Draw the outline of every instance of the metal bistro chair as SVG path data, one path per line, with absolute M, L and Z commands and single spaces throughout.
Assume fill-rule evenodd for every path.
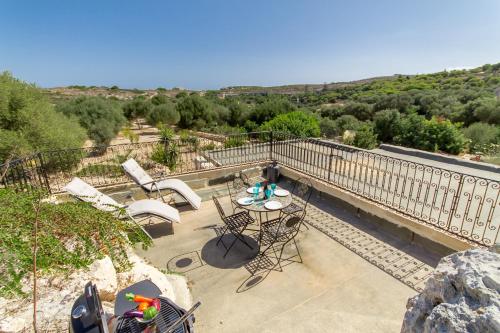
M 292 215 L 296 216 L 305 215 L 307 206 L 311 196 L 313 188 L 311 182 L 308 178 L 300 178 L 295 181 L 292 191 L 292 203 L 288 206 L 282 209 L 282 213 L 286 215 Z
M 262 225 L 261 238 L 261 245 L 267 246 L 264 250 L 260 252 L 260 256 L 264 256 L 271 248 L 277 260 L 277 264 L 274 266 L 279 265 L 281 271 L 283 271 L 281 264 L 281 261 L 285 246 L 292 241 L 294 245 L 301 263 L 303 262 L 295 238 L 299 231 L 304 219 L 305 213 L 301 215 L 284 215 L 281 217 L 267 222 Z M 279 250 L 279 257 L 276 253 L 277 245 Z
M 244 174 L 241 171 L 239 174 L 235 174 L 235 175 L 232 181 L 228 181 L 227 184 L 228 191 L 230 198 L 231 204 L 233 209 L 233 213 L 236 213 L 236 211 L 239 207 L 236 200 L 236 195 L 243 190 L 248 186 L 249 186 L 248 177 Z
M 217 247 L 219 243 L 222 243 L 226 251 L 223 257 L 225 258 L 229 251 L 233 247 L 237 240 L 239 240 L 251 249 L 253 249 L 247 242 L 244 238 L 243 233 L 247 228 L 249 224 L 255 223 L 255 220 L 249 215 L 247 211 L 243 211 L 227 216 L 225 215 L 224 211 L 221 206 L 218 199 L 214 196 L 211 196 L 213 200 L 221 218 L 225 225 L 225 226 L 216 244 Z M 222 239 L 228 232 L 235 236 L 235 239 L 228 248 Z

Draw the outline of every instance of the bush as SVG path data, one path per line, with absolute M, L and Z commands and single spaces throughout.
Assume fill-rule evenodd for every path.
M 442 151 L 454 154 L 460 153 L 464 148 L 466 143 L 466 139 L 459 129 L 459 125 L 452 123 L 451 121 L 435 117 L 427 121 L 425 118 L 412 112 L 401 121 L 401 134 L 394 138 L 395 143 L 405 146 L 434 152 Z
M 180 153 L 179 148 L 177 144 L 173 142 L 167 142 L 169 143 L 157 144 L 154 148 L 151 157 L 152 160 L 160 164 L 167 166 L 171 172 L 174 172 L 178 164 L 178 158 Z
M 272 119 L 261 126 L 261 130 L 266 131 L 274 131 L 288 133 L 301 137 L 319 137 L 321 133 L 318 120 L 316 117 L 303 111 L 296 111 L 288 113 L 281 114 Z
M 343 111 L 345 115 L 351 115 L 362 121 L 371 119 L 373 114 L 373 110 L 371 106 L 369 105 L 370 104 L 353 102 L 346 105 Z
M 372 126 L 368 124 L 362 124 L 357 130 L 354 137 L 353 144 L 354 146 L 365 149 L 371 149 L 375 148 L 378 144 L 377 140 L 377 136 L 374 132 L 374 130 Z
M 399 111 L 395 109 L 390 109 L 377 112 L 374 117 L 374 130 L 378 138 L 383 142 L 392 142 L 394 136 L 399 135 L 401 124 L 401 119 Z
M 227 148 L 231 148 L 243 146 L 246 142 L 245 137 L 241 135 L 236 135 L 228 137 L 224 143 L 224 147 Z
M 297 109 L 294 105 L 287 100 L 281 97 L 272 97 L 262 103 L 258 104 L 250 115 L 250 120 L 251 120 L 258 124 L 261 124 L 272 119 L 281 114 L 292 112 Z
M 469 151 L 474 153 L 477 152 L 485 152 L 491 144 L 495 144 L 500 142 L 500 128 L 496 126 L 488 124 L 480 123 L 475 123 L 466 128 L 463 131 L 465 137 L 469 139 Z
M 474 116 L 478 118 L 480 121 L 492 124 L 500 124 L 500 102 L 493 98 L 483 98 L 475 101 Z
M 340 135 L 341 135 L 347 130 L 355 131 L 360 127 L 361 123 L 358 119 L 351 115 L 343 115 L 336 119 L 335 121 L 339 136 Z
M 322 136 L 326 137 L 327 138 L 332 138 L 339 135 L 340 134 L 337 125 L 337 123 L 333 120 L 329 118 L 322 118 L 319 124 Z
M 159 105 L 164 104 L 171 103 L 170 99 L 168 96 L 161 94 L 157 94 L 151 98 L 151 103 L 154 105 Z
M 80 125 L 86 129 L 89 137 L 94 141 L 96 145 L 107 145 L 117 134 L 126 121 L 122 111 L 116 102 L 99 97 L 82 96 L 65 103 L 58 105 L 56 110 L 68 116 L 74 116 L 78 118 Z
M 130 120 L 137 119 L 142 117 L 146 117 L 151 110 L 153 104 L 148 100 L 144 99 L 144 97 L 139 96 L 130 101 L 126 103 L 122 106 L 124 116 Z
M 180 116 L 173 103 L 168 102 L 163 104 L 155 105 L 147 115 L 145 120 L 152 126 L 156 126 L 160 123 L 171 125 L 174 125 L 178 123 L 180 119 Z
M 41 90 L 34 86 L 13 78 L 9 73 L 4 72 L 0 76 L 0 130 L 1 134 L 0 147 L 0 162 L 9 157 L 23 155 L 37 151 L 52 150 L 81 147 L 86 137 L 84 129 L 79 125 L 77 120 L 56 112 Z
M 95 260 L 101 258 L 105 255 L 109 255 L 118 271 L 129 267 L 125 252 L 127 246 L 140 241 L 146 246 L 151 244 L 148 237 L 135 224 L 115 218 L 111 213 L 97 210 L 89 204 L 81 202 L 53 204 L 46 202 L 40 203 L 38 233 L 37 269 L 41 274 L 56 271 L 66 271 L 86 267 Z M 0 260 L 2 264 L 0 271 L 0 296 L 9 297 L 22 294 L 21 279 L 32 270 L 33 260 L 34 223 L 36 214 L 34 208 L 38 206 L 38 198 L 42 193 L 18 193 L 5 189 L 0 189 L 0 240 Z
M 191 95 L 182 98 L 176 105 L 176 109 L 180 115 L 179 127 L 189 129 L 194 128 L 199 129 L 204 127 L 208 124 L 210 124 L 215 121 L 216 117 L 212 110 L 208 101 L 197 95 Z

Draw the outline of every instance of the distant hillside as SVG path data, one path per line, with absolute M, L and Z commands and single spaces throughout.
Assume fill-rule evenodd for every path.
M 227 95 L 250 94 L 260 94 L 264 93 L 283 94 L 296 94 L 308 92 L 320 92 L 326 90 L 333 90 L 339 88 L 361 84 L 371 83 L 372 82 L 382 80 L 391 80 L 396 79 L 399 75 L 394 75 L 390 76 L 383 76 L 345 82 L 337 82 L 318 84 L 300 84 L 277 86 L 264 87 L 258 86 L 234 86 L 221 88 L 219 91 Z
M 143 96 L 149 98 L 159 94 L 167 95 L 170 97 L 175 97 L 180 91 L 186 91 L 180 88 L 168 89 L 162 89 L 164 88 L 142 90 L 138 89 L 122 89 L 116 86 L 112 87 L 80 86 L 69 86 L 67 87 L 57 87 L 44 89 L 47 95 L 53 100 L 69 99 L 78 96 L 100 96 L 108 98 L 114 98 L 120 100 L 129 100 L 139 96 Z

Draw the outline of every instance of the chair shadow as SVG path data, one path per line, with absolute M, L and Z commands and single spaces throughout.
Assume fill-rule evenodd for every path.
M 281 258 L 280 264 L 277 261 L 281 248 L 273 248 L 264 255 L 259 254 L 244 265 L 245 269 L 250 273 L 249 277 L 243 281 L 241 285 L 237 288 L 236 292 L 239 293 L 245 292 L 263 282 L 269 275 L 272 271 L 281 272 L 287 266 L 296 263 L 302 263 L 302 260 L 293 260 L 301 257 L 297 254 L 287 257 Z

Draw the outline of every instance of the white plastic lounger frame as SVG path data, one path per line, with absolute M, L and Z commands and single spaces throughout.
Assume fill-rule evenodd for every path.
M 173 191 L 177 193 L 190 203 L 193 208 L 199 209 L 201 205 L 201 199 L 186 183 L 179 179 L 167 179 L 155 181 L 134 159 L 130 159 L 121 164 L 126 174 L 130 176 L 146 193 L 149 197 L 151 193 L 157 192 L 160 197 L 164 200 L 161 191 L 166 190 Z
M 134 217 L 142 215 L 154 215 L 166 221 L 180 223 L 180 219 L 179 212 L 174 208 L 162 202 L 155 200 L 147 199 L 135 201 L 129 205 L 120 204 L 110 197 L 102 193 L 76 176 L 72 181 L 65 186 L 64 189 L 73 196 L 80 200 L 91 203 L 93 207 L 103 211 L 113 212 L 117 213 L 117 218 L 129 218 L 136 224 L 151 238 L 151 235 L 138 223 L 150 217 L 146 216 L 145 218 L 138 220 Z M 126 216 L 121 213 L 125 210 Z

